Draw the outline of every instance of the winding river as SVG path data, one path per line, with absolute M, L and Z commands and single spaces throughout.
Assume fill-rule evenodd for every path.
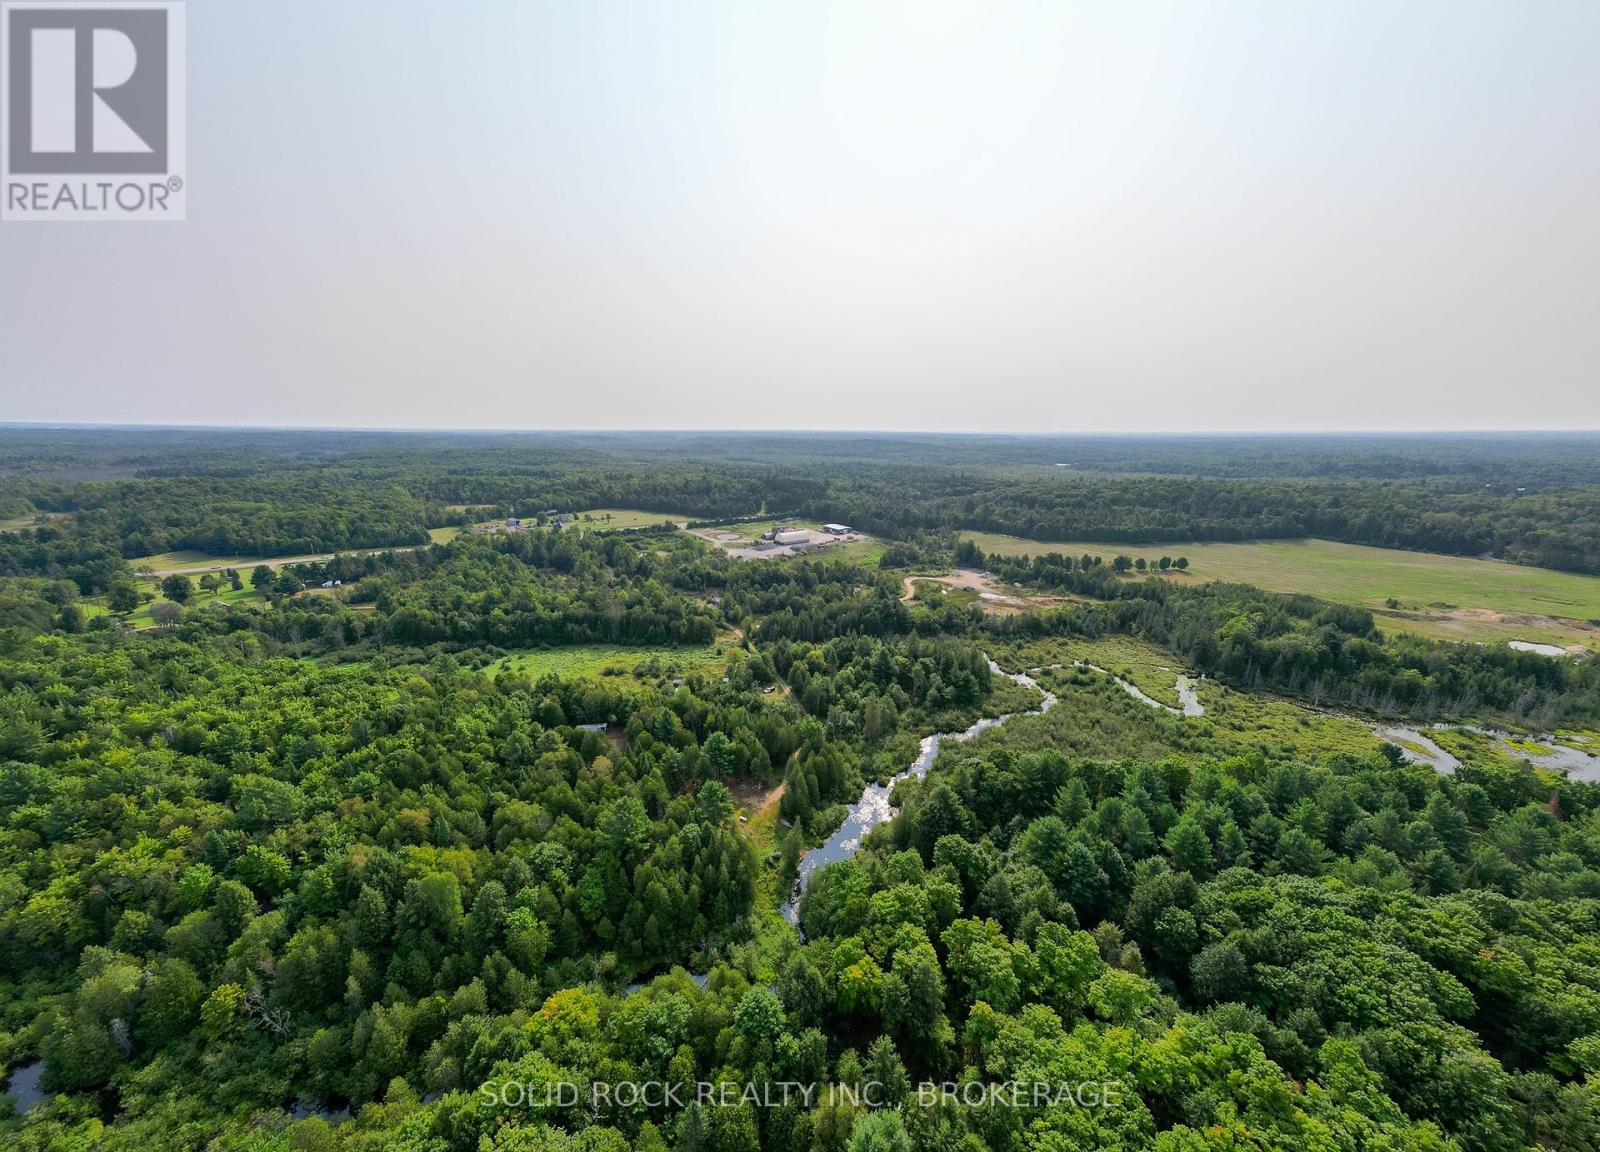
M 943 741 L 963 741 L 1021 715 L 1041 715 L 1057 703 L 1057 698 L 1026 673 L 1008 673 L 986 655 L 992 672 L 1027 687 L 1038 689 L 1044 698 L 1038 708 L 1025 712 L 980 719 L 964 731 L 930 735 L 922 739 L 918 755 L 908 768 L 892 777 L 887 784 L 869 784 L 840 826 L 823 844 L 806 852 L 799 865 L 794 890 L 780 910 L 789 923 L 798 926 L 798 903 L 812 875 L 821 867 L 851 858 L 860 848 L 867 833 L 890 820 L 896 813 L 890 798 L 896 784 L 905 779 L 926 777 Z M 1540 766 L 1564 771 L 1573 779 L 1600 783 L 1600 756 L 1560 743 L 1549 737 L 1539 738 L 1537 752 L 1527 746 L 1513 747 L 1504 733 L 1489 732 L 1500 739 L 1506 751 L 1535 760 Z M 1460 762 L 1424 733 L 1413 728 L 1383 726 L 1364 720 L 1378 738 L 1399 745 L 1407 760 L 1432 767 L 1443 774 L 1453 774 Z M 1149 706 L 1176 715 L 1195 717 L 1205 714 L 1196 681 L 1180 674 L 1176 679 L 1179 708 L 1154 699 L 1133 684 L 1107 670 L 1079 660 L 1073 663 L 1111 677 L 1122 689 Z
M 1070 667 L 1085 668 L 1110 678 L 1125 692 L 1148 706 L 1171 714 L 1191 717 L 1204 715 L 1205 709 L 1199 700 L 1197 683 L 1184 675 L 1176 676 L 1175 687 L 1180 703 L 1179 707 L 1174 707 L 1152 697 L 1132 683 L 1102 667 L 1082 660 L 1074 660 Z M 1048 670 L 1059 670 L 1070 666 L 1057 663 L 1049 665 Z M 1033 669 L 1038 672 L 1045 669 Z
M 1501 752 L 1515 760 L 1525 760 L 1540 768 L 1561 773 L 1571 780 L 1587 783 L 1600 783 L 1600 755 L 1548 734 L 1528 735 L 1472 725 L 1454 725 L 1436 722 L 1429 731 L 1447 732 L 1453 729 L 1474 732 L 1493 739 Z M 1462 762 L 1422 731 L 1413 728 L 1372 726 L 1375 735 L 1400 747 L 1406 761 L 1431 767 L 1442 774 L 1453 775 Z
M 1373 734 L 1382 740 L 1400 748 L 1402 756 L 1407 762 L 1431 767 L 1442 775 L 1453 775 L 1461 762 L 1430 738 L 1414 728 L 1372 726 Z
M 964 731 L 929 735 L 922 739 L 918 756 L 908 768 L 892 777 L 887 784 L 869 784 L 842 824 L 822 845 L 806 852 L 799 864 L 794 892 L 782 907 L 782 914 L 789 923 L 798 926 L 798 902 L 811 876 L 821 867 L 850 858 L 858 851 L 866 834 L 892 818 L 895 812 L 890 800 L 895 785 L 904 779 L 925 777 L 932 766 L 942 742 L 966 740 L 984 731 L 1001 725 L 1018 715 L 1039 715 L 1049 710 L 1057 702 L 1056 697 L 1025 673 L 1008 673 L 986 655 L 991 671 L 1023 686 L 1038 689 L 1043 697 L 1040 706 L 1027 712 L 982 718 Z

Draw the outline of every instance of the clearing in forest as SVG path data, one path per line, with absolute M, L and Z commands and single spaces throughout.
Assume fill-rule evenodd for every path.
M 1236 581 L 1273 591 L 1312 595 L 1373 610 L 1383 628 L 1446 639 L 1504 642 L 1515 639 L 1553 643 L 1570 648 L 1600 649 L 1600 631 L 1592 622 L 1600 619 L 1600 578 L 1496 561 L 1314 540 L 1136 545 L 1101 542 L 1044 542 L 988 533 L 963 533 L 987 553 L 1014 555 L 1060 552 L 1075 557 L 1086 553 L 1101 556 L 1108 564 L 1118 553 L 1156 563 L 1161 556 L 1188 558 L 1189 570 L 1155 574 L 1183 582 Z
M 631 529 L 656 526 L 667 524 L 683 525 L 693 518 L 685 514 L 673 512 L 655 512 L 632 509 L 607 508 L 590 510 L 577 513 L 576 526 L 586 529 L 605 530 Z
M 277 568 L 293 564 L 320 563 L 333 559 L 335 555 L 350 556 L 378 555 L 387 552 L 409 552 L 429 545 L 408 545 L 391 547 L 340 549 L 337 553 L 329 552 L 275 556 L 221 556 L 193 550 L 173 551 L 130 559 L 128 563 L 136 572 L 148 569 L 156 578 L 177 574 L 197 576 L 206 572 L 234 568 L 248 577 L 248 570 L 262 565 Z M 454 539 L 461 532 L 457 526 L 428 529 L 431 544 L 444 544 Z
M 490 663 L 483 671 L 490 675 L 505 671 L 537 678 L 547 674 L 555 674 L 565 678 L 632 675 L 653 677 L 660 675 L 679 677 L 698 671 L 703 673 L 720 672 L 727 658 L 729 644 L 721 641 L 710 645 L 648 646 L 605 644 L 580 645 L 568 647 L 531 649 L 513 652 Z

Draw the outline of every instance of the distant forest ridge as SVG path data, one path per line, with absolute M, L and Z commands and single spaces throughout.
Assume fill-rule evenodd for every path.
M 87 593 L 107 586 L 126 560 L 180 549 L 219 555 L 276 555 L 425 544 L 428 530 L 484 515 L 532 515 L 548 509 L 635 508 L 709 521 L 762 512 L 848 523 L 896 542 L 982 530 L 1042 541 L 1083 539 L 1132 544 L 1313 538 L 1503 560 L 1600 575 L 1600 434 L 1214 437 L 1041 437 L 674 433 L 516 434 L 7 427 L 0 435 L 0 574 L 72 579 Z
M 456 467 L 512 466 L 536 459 L 638 461 L 687 458 L 775 465 L 827 460 L 932 465 L 971 469 L 1035 466 L 1098 472 L 1204 476 L 1470 480 L 1518 485 L 1600 484 L 1600 432 L 1502 432 L 1021 435 L 864 432 L 723 432 L 719 431 L 555 432 L 381 431 L 0 425 L 0 475 L 101 474 L 90 478 L 202 472 L 222 475 L 264 461 L 322 463 L 454 462 Z

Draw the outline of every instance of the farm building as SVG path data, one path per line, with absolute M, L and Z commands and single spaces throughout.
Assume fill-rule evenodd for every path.
M 849 534 L 852 530 L 849 526 L 835 523 L 829 523 L 823 525 L 824 530 L 830 534 L 837 536 Z
M 807 531 L 800 529 L 790 529 L 776 532 L 774 538 L 779 545 L 792 545 L 807 542 L 810 537 Z

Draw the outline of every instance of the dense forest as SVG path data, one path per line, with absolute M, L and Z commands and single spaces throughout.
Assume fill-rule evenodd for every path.
M 956 488 L 946 478 L 919 485 L 913 478 L 885 478 L 877 483 L 835 484 L 827 492 L 826 507 L 807 507 L 816 514 L 837 515 L 871 530 L 898 535 L 916 529 L 965 529 L 998 532 L 1041 541 L 1091 540 L 1112 543 L 1151 543 L 1316 537 L 1358 544 L 1465 555 L 1484 555 L 1542 567 L 1600 573 L 1600 487 L 1510 492 L 1448 484 L 1223 480 L 1208 478 L 975 478 Z
M 1600 480 L 1593 437 L 1364 438 L 1171 440 L 949 437 L 940 440 L 680 435 L 567 437 L 318 433 L 72 432 L 0 428 L 0 458 L 8 475 L 0 505 L 12 529 L 0 532 L 0 574 L 73 579 L 85 593 L 105 589 L 124 560 L 182 549 L 217 555 L 275 555 L 425 544 L 427 528 L 465 522 L 469 509 L 504 516 L 599 507 L 639 508 L 703 520 L 734 519 L 766 511 L 851 523 L 893 540 L 961 529 L 1006 533 L 1036 540 L 1149 543 L 1318 537 L 1353 543 L 1495 558 L 1576 572 L 1600 573 Z
M 347 436 L 7 429 L 0 562 L 0 1062 L 14 1093 L 0 1102 L 0 1146 L 25 1150 L 547 1152 L 1066 1152 L 1075 1149 L 1493 1152 L 1600 1148 L 1600 790 L 1515 754 L 1536 737 L 1600 749 L 1600 662 L 1395 633 L 1365 609 L 1233 583 L 1164 581 L 1111 554 L 986 555 L 955 528 L 1107 543 L 1308 534 L 1586 567 L 1596 562 L 1592 445 L 1578 437 L 1510 448 L 1491 438 L 1469 463 L 1425 439 L 1261 443 L 862 438 Z M 869 528 L 873 547 L 746 561 L 677 526 L 556 525 L 544 511 L 643 508 L 716 523 L 782 511 Z M 1178 669 L 1204 680 L 1204 716 L 1183 716 L 1076 656 L 1152 652 L 1169 688 Z M 1374 729 L 1446 724 L 1462 761 L 1445 774 Z M 877 803 L 884 823 L 808 874 L 801 860 Z M 148 556 L 183 549 L 218 558 L 194 573 L 141 571 Z M 519 515 L 529 524 L 432 542 L 427 529 Z M 981 568 L 1002 600 L 923 581 Z M 944 734 L 927 776 L 906 773 L 931 735 Z M 794 929 L 779 911 L 805 874 Z M 643 1083 L 676 1087 L 670 1097 L 622 1094 Z

